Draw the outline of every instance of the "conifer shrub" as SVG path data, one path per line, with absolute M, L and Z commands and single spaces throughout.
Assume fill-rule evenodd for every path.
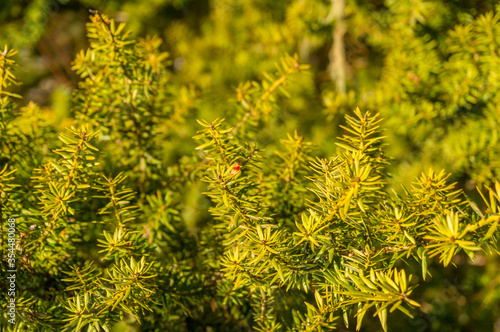
M 155 37 L 133 40 L 122 25 L 94 11 L 87 26 L 90 47 L 77 55 L 72 67 L 82 80 L 73 94 L 68 128 L 61 131 L 44 109 L 32 103 L 20 108 L 15 101 L 21 97 L 9 91 L 18 82 L 13 72 L 15 51 L 6 47 L 0 57 L 0 202 L 2 229 L 2 295 L 7 294 L 6 272 L 12 262 L 5 257 L 12 253 L 17 267 L 15 324 L 10 324 L 6 301 L 2 301 L 1 327 L 19 331 L 104 331 L 134 329 L 144 331 L 327 331 L 342 327 L 372 330 L 411 325 L 412 319 L 420 310 L 422 291 L 432 279 L 443 280 L 447 271 L 461 269 L 460 259 L 498 260 L 500 182 L 491 180 L 492 185 L 479 192 L 483 202 L 473 202 L 449 180 L 447 172 L 423 168 L 420 176 L 399 192 L 388 188 L 390 159 L 383 134 L 386 123 L 378 113 L 357 109 L 344 117 L 341 138 L 322 143 L 336 145 L 337 151 L 333 157 L 320 156 L 315 146 L 294 130 L 285 135 L 279 117 L 281 99 L 289 94 L 285 88 L 300 80 L 308 68 L 296 55 L 281 58 L 274 73 L 266 73 L 263 81 L 242 83 L 237 87 L 230 114 L 225 118 L 192 119 L 200 93 L 195 87 L 182 85 L 169 66 L 168 54 L 160 51 L 161 40 Z M 6 220 L 16 218 L 16 246 L 8 247 Z M 499 306 L 492 306 L 489 316 L 477 320 L 487 329 L 492 327 Z M 489 295 L 498 298 L 498 290 Z

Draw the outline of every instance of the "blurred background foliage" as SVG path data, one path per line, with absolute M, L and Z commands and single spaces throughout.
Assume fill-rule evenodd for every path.
M 227 100 L 235 95 L 235 89 L 241 81 L 261 79 L 263 72 L 273 71 L 276 60 L 285 53 L 298 53 L 304 62 L 311 64 L 311 71 L 289 86 L 291 98 L 280 101 L 281 109 L 277 125 L 286 131 L 296 128 L 312 139 L 326 156 L 334 151 L 334 144 L 324 144 L 328 137 L 334 137 L 343 114 L 357 107 L 379 110 L 385 118 L 390 152 L 396 159 L 393 183 L 407 182 L 419 174 L 421 167 L 447 168 L 466 190 L 471 191 L 478 185 L 489 184 L 500 168 L 497 143 L 498 117 L 498 23 L 496 1 L 347 1 L 343 15 L 345 59 L 345 91 L 337 91 L 329 69 L 336 21 L 332 14 L 334 1 L 321 0 L 269 1 L 260 0 L 228 1 L 156 0 L 146 1 L 69 1 L 53 0 L 5 1 L 0 12 L 0 40 L 19 50 L 22 66 L 17 70 L 23 84 L 19 89 L 26 98 L 49 108 L 60 122 L 69 117 L 70 89 L 77 85 L 77 77 L 71 69 L 72 56 L 86 46 L 84 26 L 90 8 L 97 9 L 115 18 L 117 22 L 126 22 L 133 36 L 157 35 L 164 41 L 161 48 L 170 54 L 173 79 L 198 91 L 196 112 L 200 115 L 225 116 L 234 111 Z
M 168 247 L 173 241 L 188 241 L 178 245 L 190 248 L 211 239 L 197 239 L 197 231 L 207 218 L 208 201 L 200 194 L 204 185 L 196 181 L 186 188 L 183 181 L 197 171 L 189 157 L 197 144 L 191 139 L 199 127 L 195 119 L 238 118 L 245 93 L 256 87 L 243 85 L 247 81 L 262 81 L 285 53 L 298 53 L 302 63 L 310 64 L 310 70 L 297 74 L 285 83 L 288 96 L 279 95 L 268 111 L 274 114 L 255 134 L 255 142 L 267 149 L 261 153 L 269 157 L 279 148 L 279 141 L 295 130 L 314 146 L 320 157 L 335 154 L 334 138 L 342 134 L 338 126 L 344 115 L 357 107 L 381 112 L 389 154 L 393 159 L 389 184 L 398 192 L 425 169 L 445 169 L 468 195 L 475 196 L 475 186 L 482 188 L 500 177 L 500 146 L 498 139 L 500 119 L 500 4 L 491 0 L 407 0 L 347 0 L 341 17 L 335 15 L 335 0 L 137 0 L 133 1 L 65 0 L 2 0 L 0 12 L 0 41 L 19 51 L 15 73 L 21 83 L 12 90 L 22 96 L 17 127 L 31 133 L 44 148 L 31 157 L 40 163 L 47 161 L 47 151 L 56 148 L 57 133 L 81 120 L 104 124 L 110 130 L 119 123 L 128 128 L 122 133 L 104 133 L 99 148 L 109 154 L 102 167 L 109 172 L 129 171 L 128 185 L 140 193 L 139 204 L 149 216 L 181 203 L 180 215 L 159 215 L 167 225 L 181 223 L 196 240 L 160 239 Z M 85 98 L 91 89 L 83 80 L 82 60 L 74 56 L 89 46 L 85 29 L 90 9 L 96 9 L 119 22 L 126 22 L 132 38 L 146 37 L 143 50 L 131 50 L 130 59 L 165 52 L 166 66 L 155 73 L 155 91 L 160 91 L 159 104 L 137 104 L 152 112 L 145 121 L 150 127 L 134 129 L 133 119 L 93 117 L 88 109 L 79 109 L 78 97 Z M 444 275 L 437 273 L 418 297 L 425 300 L 414 321 L 395 315 L 394 326 L 417 331 L 470 331 L 500 329 L 499 312 L 498 257 L 488 261 L 479 259 L 474 265 L 464 257 L 455 262 L 461 269 L 448 269 Z M 155 146 L 152 155 L 134 155 L 138 150 L 125 144 L 119 149 L 105 142 L 127 142 L 132 134 Z M 342 40 L 345 58 L 340 67 L 332 62 L 333 36 L 341 24 L 346 28 Z M 150 128 L 162 121 L 153 112 L 162 108 L 161 99 L 171 107 L 168 123 L 162 123 L 161 132 L 149 133 Z M 185 194 L 178 196 L 156 192 L 160 183 Z M 104 74 L 103 87 L 113 88 L 114 76 Z M 110 108 L 109 114 L 113 114 L 113 101 L 109 95 L 99 102 Z M 205 318 L 206 312 L 186 323 L 189 329 Z M 172 254 L 174 260 L 186 259 L 187 252 Z M 21 169 L 20 174 L 29 182 L 30 173 Z M 345 73 L 341 83 L 335 73 L 340 70 Z M 99 59 L 92 59 L 92 66 L 99 68 Z M 367 331 L 379 329 L 368 324 Z

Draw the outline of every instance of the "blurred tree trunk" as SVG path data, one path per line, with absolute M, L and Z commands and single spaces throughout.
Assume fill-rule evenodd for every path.
M 335 84 L 338 93 L 345 94 L 346 89 L 345 85 L 346 73 L 346 64 L 344 40 L 344 36 L 346 31 L 346 27 L 344 19 L 345 13 L 345 0 L 332 0 L 332 7 L 333 17 L 335 21 L 335 27 L 333 31 L 333 44 L 329 54 L 329 59 L 330 63 L 328 68 L 330 77 Z

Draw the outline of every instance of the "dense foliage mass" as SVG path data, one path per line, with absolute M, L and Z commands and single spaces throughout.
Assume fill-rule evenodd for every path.
M 372 330 L 493 330 L 500 313 L 498 226 L 500 219 L 500 154 L 498 141 L 500 85 L 496 82 L 500 49 L 500 12 L 490 2 L 352 1 L 337 16 L 339 1 L 269 1 L 203 2 L 206 13 L 197 12 L 195 0 L 151 1 L 150 8 L 134 2 L 109 1 L 105 10 L 128 10 L 134 31 L 93 9 L 87 28 L 88 47 L 77 54 L 64 81 L 79 76 L 75 89 L 56 88 L 51 103 L 41 106 L 27 99 L 31 90 L 18 87 L 34 42 L 43 56 L 43 35 L 54 33 L 48 15 L 64 20 L 64 8 L 73 9 L 92 1 L 59 2 L 40 0 L 26 5 L 13 1 L 2 10 L 6 31 L 27 29 L 16 38 L 8 32 L 9 43 L 22 48 L 20 67 L 16 51 L 7 45 L 0 55 L 0 207 L 2 227 L 2 297 L 6 292 L 7 219 L 17 219 L 17 324 L 8 323 L 7 302 L 2 300 L 1 327 L 21 331 L 328 331 L 332 329 Z M 169 23 L 156 22 L 152 26 L 164 32 L 165 44 L 158 36 L 135 37 L 161 7 L 171 15 Z M 347 59 L 334 61 L 334 47 L 345 47 Z M 332 45 L 332 36 L 341 36 L 342 45 Z

